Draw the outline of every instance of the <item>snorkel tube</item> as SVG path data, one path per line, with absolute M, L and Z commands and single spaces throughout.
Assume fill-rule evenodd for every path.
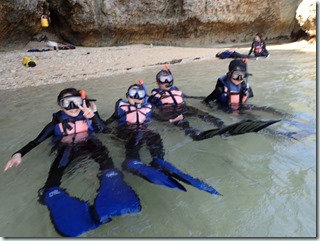
M 139 83 L 143 88 L 146 94 L 145 98 L 144 99 L 144 105 L 147 104 L 148 98 L 147 93 L 147 89 L 142 79 L 141 79 L 137 81 L 139 82 Z
M 84 104 L 87 99 L 86 98 L 86 94 L 85 90 L 81 90 L 80 93 L 80 95 L 83 101 Z M 89 130 L 93 131 L 94 129 L 91 124 L 88 118 L 86 118 L 86 121 L 88 125 Z
M 172 75 L 172 72 L 171 72 L 169 67 L 168 64 L 166 64 L 164 65 L 166 70 Z
M 165 68 L 167 71 L 172 77 L 172 83 L 170 84 L 165 85 L 168 87 L 172 87 L 174 83 L 173 75 L 168 65 L 168 64 L 163 65 L 165 66 Z
M 252 76 L 252 74 L 248 72 L 248 65 L 247 61 L 248 63 L 248 58 L 244 58 L 243 61 L 244 62 L 246 66 L 245 81 L 249 88 L 249 76 Z

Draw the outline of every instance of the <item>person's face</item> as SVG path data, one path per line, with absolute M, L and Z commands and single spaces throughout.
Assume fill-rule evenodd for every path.
M 78 107 L 77 109 L 78 106 L 82 104 L 82 100 L 80 96 L 72 96 L 72 94 L 68 93 L 63 96 L 63 97 L 60 101 L 59 105 L 61 108 L 61 110 L 71 117 L 75 117 L 79 115 L 81 111 Z M 70 106 L 73 106 L 73 108 L 69 109 Z M 73 104 L 70 103 L 73 102 Z
M 262 39 L 258 36 L 255 36 L 255 41 L 260 41 Z
M 171 74 L 169 75 L 161 75 L 157 81 L 157 83 L 159 87 L 160 88 L 164 90 L 168 90 L 173 86 L 173 82 L 174 80 L 172 75 Z
M 138 99 L 132 98 L 128 96 L 127 98 L 130 104 L 132 105 L 143 104 L 144 100 L 142 99 Z
M 129 89 L 127 93 L 127 98 L 129 102 L 131 105 L 142 104 L 144 101 L 145 96 L 146 98 L 146 92 L 144 90 L 137 87 L 133 87 Z
M 169 87 L 167 83 L 165 83 L 157 82 L 159 88 L 163 89 L 164 90 L 168 90 L 172 87 L 170 85 Z
M 233 71 L 231 74 L 231 78 L 230 78 L 232 82 L 236 85 L 238 85 L 242 83 L 245 79 L 245 73 L 241 71 Z

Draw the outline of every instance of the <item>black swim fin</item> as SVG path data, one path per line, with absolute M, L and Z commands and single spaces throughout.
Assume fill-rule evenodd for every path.
M 216 189 L 199 179 L 193 177 L 188 174 L 184 173 L 167 161 L 160 158 L 154 158 L 152 162 L 150 164 L 155 167 L 173 177 L 187 184 L 191 185 L 200 190 L 206 191 L 207 192 L 213 195 L 218 195 L 222 196 Z
M 94 203 L 95 215 L 96 219 L 103 223 L 113 216 L 119 216 L 131 213 L 137 213 L 141 211 L 140 201 L 137 195 L 131 187 L 125 182 L 123 178 L 123 174 L 115 168 L 106 170 L 100 180 L 100 187 L 96 198 Z
M 127 161 L 126 161 L 122 164 L 122 168 L 127 171 L 133 174 L 141 177 L 150 182 L 158 185 L 162 185 L 171 188 L 176 188 L 183 191 L 187 191 L 186 190 L 183 185 L 182 185 L 174 179 L 170 177 L 150 166 L 146 165 L 139 160 L 137 159 L 132 159 Z
M 92 217 L 90 207 L 88 202 L 82 201 L 77 198 L 71 197 L 63 190 L 59 187 L 55 186 L 50 188 L 45 191 L 44 196 L 44 204 L 49 208 L 51 218 L 57 232 L 64 236 L 76 237 L 86 232 L 94 229 L 99 227 L 100 223 L 95 221 Z M 112 220 L 109 219 L 104 221 L 106 223 Z
M 201 132 L 199 131 L 189 135 L 193 138 L 191 139 L 198 141 L 210 138 L 214 136 L 219 135 L 230 136 L 239 135 L 252 132 L 257 132 L 271 125 L 280 121 L 282 120 L 273 120 L 265 121 L 257 120 L 259 121 L 253 120 L 244 120 L 221 128 L 213 129 Z
M 271 120 L 267 121 L 257 120 L 245 120 L 240 122 L 239 122 L 222 128 L 220 131 L 220 135 L 225 134 L 229 136 L 238 135 L 253 132 L 257 132 L 271 125 L 280 121 L 282 120 Z

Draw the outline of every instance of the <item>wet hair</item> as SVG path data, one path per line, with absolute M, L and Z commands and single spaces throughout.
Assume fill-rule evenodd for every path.
M 160 80 L 160 76 L 166 76 L 173 75 L 168 71 L 163 69 L 157 73 L 156 77 L 156 81 L 159 82 Z
M 63 97 L 63 96 L 67 94 L 71 94 L 73 96 L 81 96 L 80 93 L 80 91 L 79 91 L 74 88 L 65 88 L 67 89 L 63 89 L 59 94 L 57 98 L 57 101 L 58 105 L 60 101 Z
M 229 65 L 229 72 L 235 71 L 239 71 L 246 72 L 246 63 L 242 60 L 232 60 Z

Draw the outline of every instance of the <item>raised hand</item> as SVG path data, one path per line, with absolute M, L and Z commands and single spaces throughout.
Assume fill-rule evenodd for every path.
M 83 106 L 79 105 L 77 105 L 80 110 L 83 111 L 84 115 L 83 113 L 84 117 L 91 119 L 94 115 L 95 115 L 94 110 L 93 110 L 89 107 L 87 106 L 86 101 L 83 101 Z

